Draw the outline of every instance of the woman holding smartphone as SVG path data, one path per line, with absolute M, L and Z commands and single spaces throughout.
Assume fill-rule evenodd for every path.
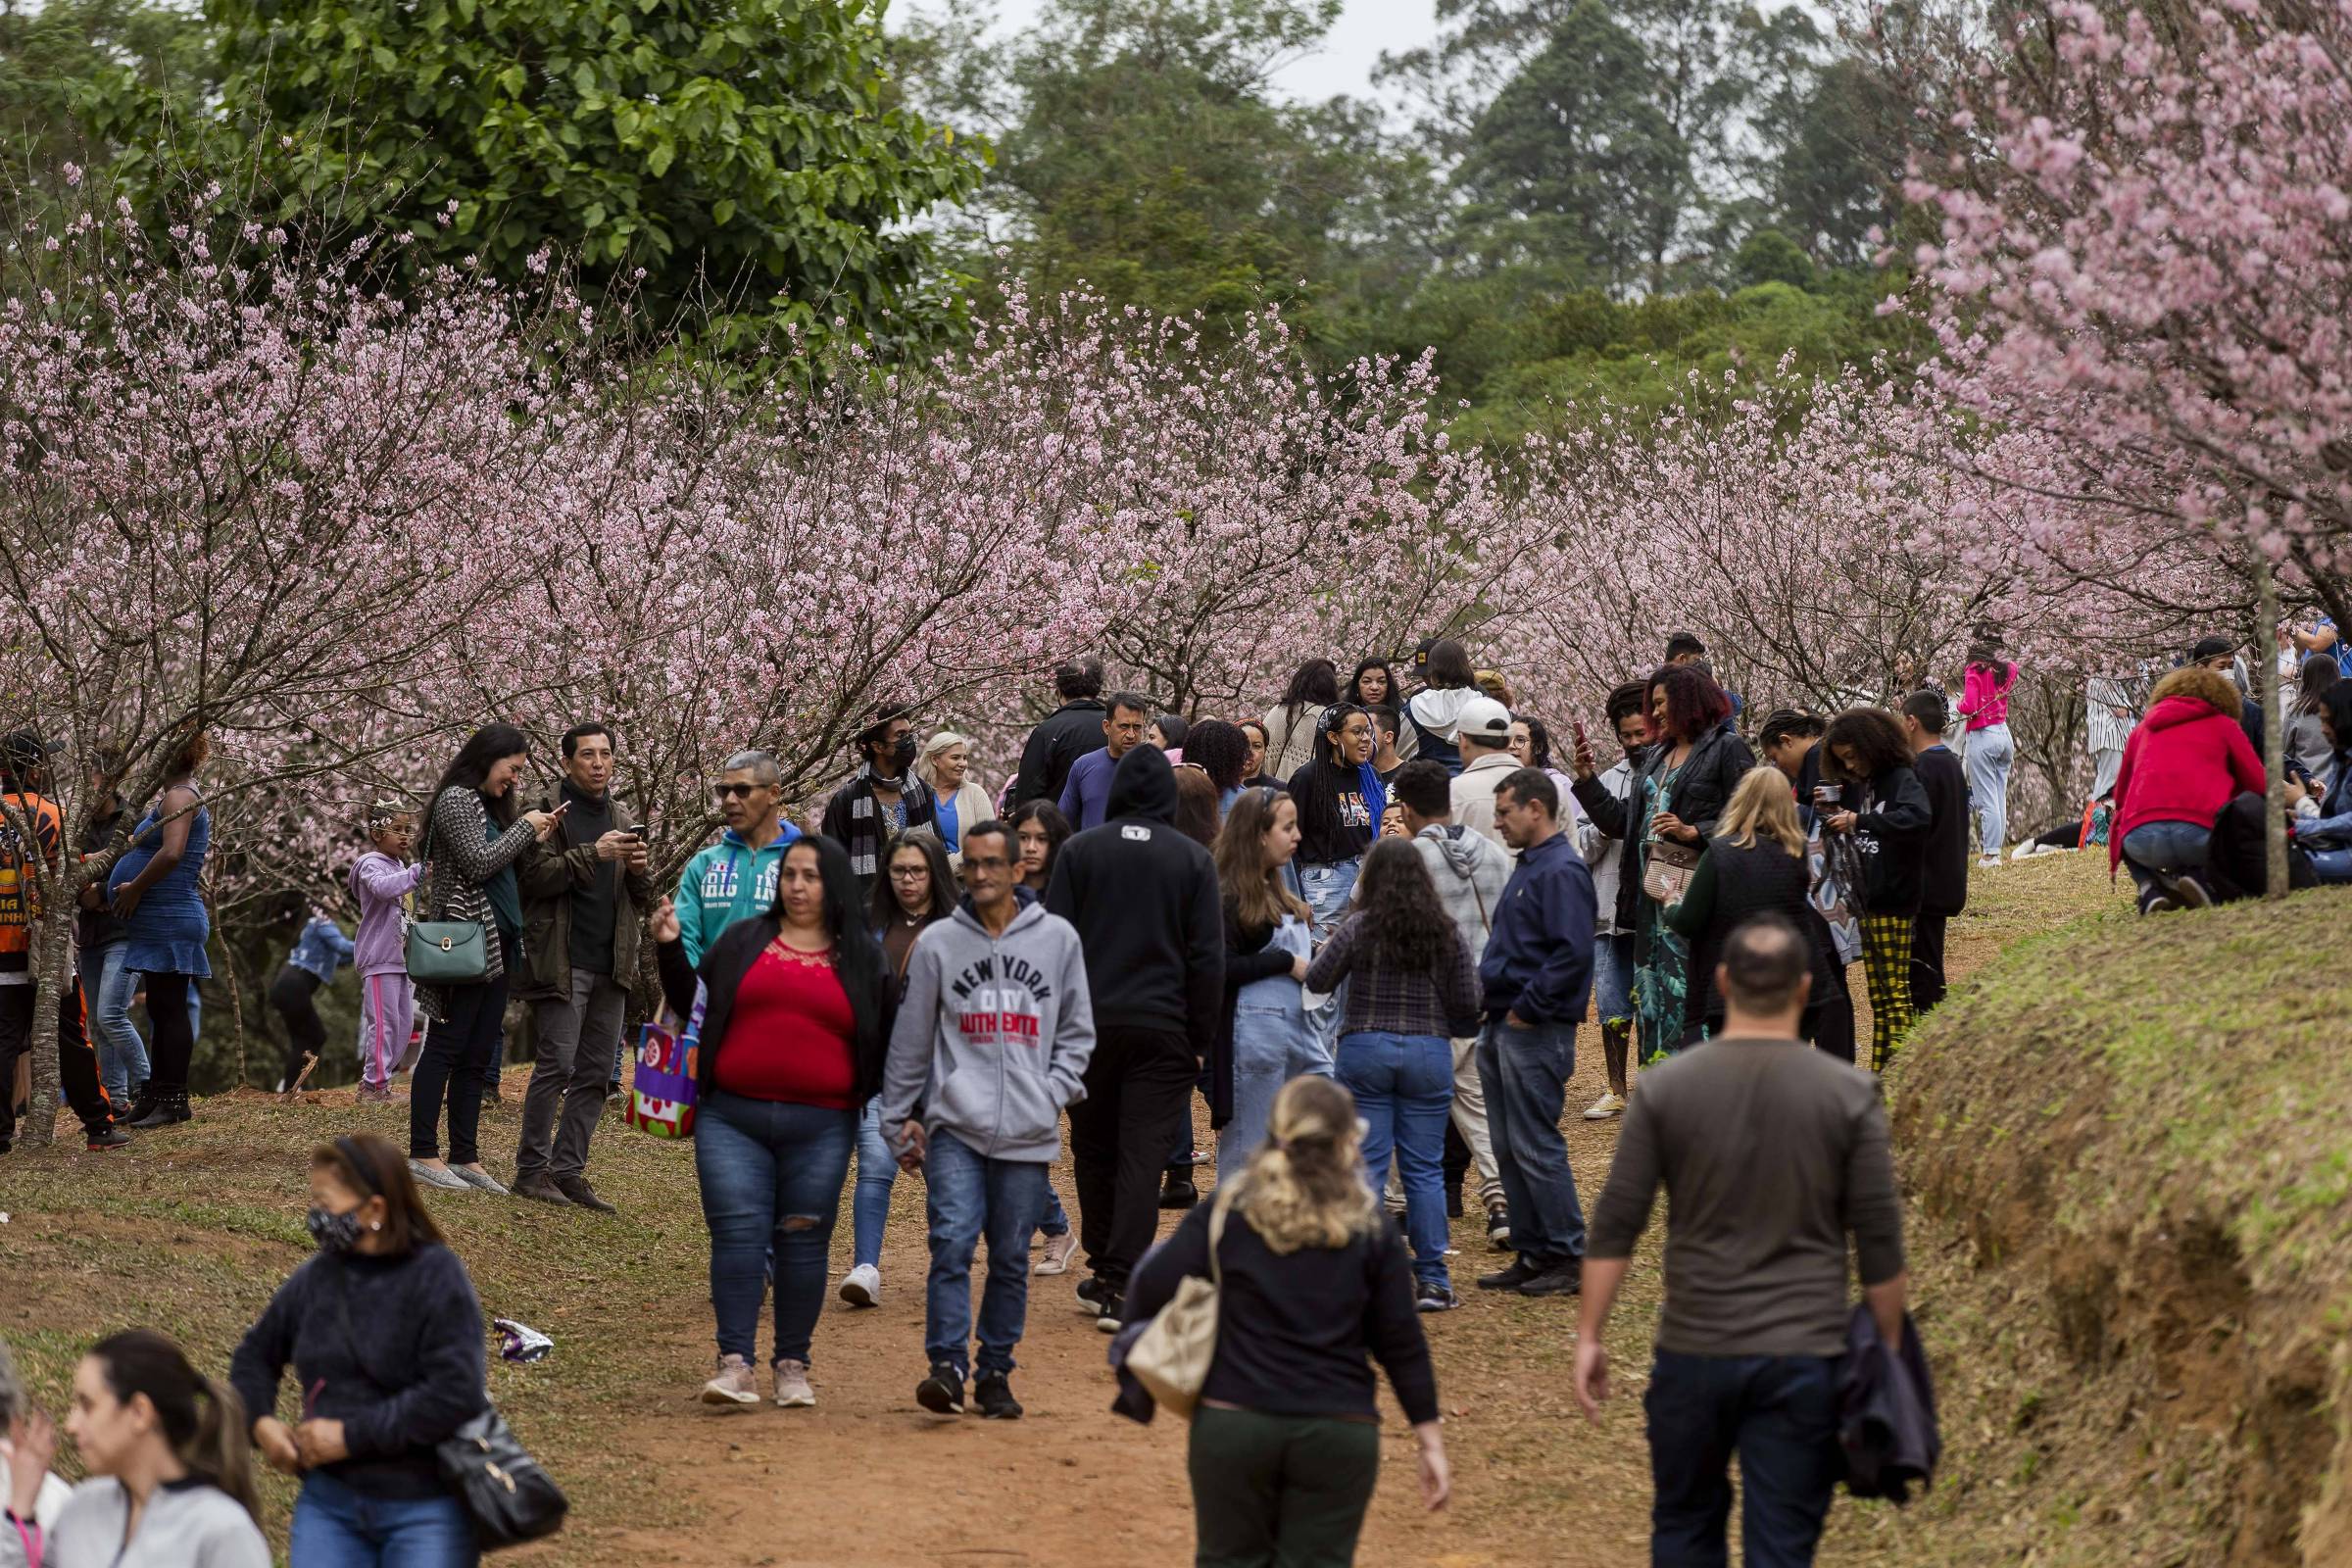
M 456 755 L 435 787 L 421 858 L 429 864 L 421 921 L 473 921 L 483 926 L 486 964 L 481 980 L 416 988 L 416 1009 L 429 1023 L 412 1085 L 410 1168 L 417 1180 L 448 1191 L 474 1187 L 503 1195 L 507 1190 L 480 1165 L 476 1135 L 484 1080 L 502 1040 L 510 973 L 521 955 L 522 913 L 514 864 L 532 845 L 557 834 L 566 808 L 517 813 L 516 786 L 527 760 L 528 740 L 514 726 L 494 722 L 476 731 Z M 448 1106 L 449 1157 L 443 1158 L 437 1136 L 445 1093 Z

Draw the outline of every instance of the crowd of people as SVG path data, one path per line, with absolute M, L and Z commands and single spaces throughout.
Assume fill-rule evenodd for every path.
M 630 1020 L 661 1009 L 693 1043 L 694 1154 L 708 1233 L 716 1362 L 699 1396 L 711 1406 L 811 1407 L 837 1215 L 848 1192 L 855 1235 L 841 1300 L 876 1305 L 894 1179 L 922 1173 L 928 1248 L 920 1407 L 1009 1420 L 1032 1278 L 1077 1270 L 1076 1299 L 1122 1350 L 1193 1276 L 1218 1278 L 1227 1320 L 1192 1428 L 1202 1564 L 1348 1560 L 1378 1461 L 1370 1365 L 1385 1367 L 1413 1423 L 1430 1505 L 1450 1490 L 1423 1318 L 1460 1305 L 1448 1226 L 1470 1197 L 1501 1260 L 1476 1289 L 1585 1301 L 1576 1386 L 1590 1410 L 1607 1394 L 1599 1332 L 1658 1186 L 1671 1195 L 1665 1307 L 1650 1394 L 1658 1562 L 1720 1560 L 1731 1450 L 1742 1455 L 1751 1542 L 1807 1561 L 1837 1474 L 1836 1362 L 1846 1336 L 1848 1237 L 1878 1335 L 1900 1343 L 1904 1274 L 1883 1116 L 1872 1083 L 1942 996 L 1945 930 L 1966 906 L 1971 863 L 2003 860 L 2014 664 L 1988 640 L 1969 653 L 1957 704 L 1923 677 L 1885 706 L 1755 713 L 1717 681 L 1699 639 L 1678 634 L 1652 669 L 1560 728 L 1526 710 L 1451 638 L 1398 660 L 1307 661 L 1262 716 L 1185 718 L 1073 662 L 1000 793 L 974 779 L 969 738 L 882 704 L 857 737 L 858 768 L 804 828 L 789 819 L 776 759 L 755 748 L 728 757 L 711 789 L 722 831 L 663 888 L 615 780 L 615 735 L 592 721 L 563 735 L 555 789 L 530 797 L 527 738 L 492 722 L 461 746 L 422 807 L 377 803 L 351 876 L 360 930 L 307 921 L 270 995 L 290 1026 L 289 1084 L 324 1042 L 311 998 L 348 962 L 361 974 L 360 1101 L 385 1102 L 408 1070 L 408 1149 L 348 1137 L 317 1152 L 310 1221 L 322 1252 L 287 1282 L 231 1364 L 233 1392 L 164 1388 L 154 1346 L 94 1349 L 91 1397 L 153 1441 L 105 1492 L 39 1504 L 17 1444 L 19 1524 L 47 1507 L 48 1546 L 21 1528 L 0 1560 L 77 1564 L 92 1530 L 137 1541 L 168 1518 L 140 1490 L 192 1474 L 233 1502 L 244 1475 L 172 1410 L 242 1408 L 235 1436 L 303 1480 L 295 1562 L 470 1562 L 465 1519 L 422 1456 L 480 1406 L 479 1312 L 418 1192 L 501 1195 L 611 1213 L 587 1172 Z M 184 1121 L 193 978 L 204 974 L 199 735 L 84 914 L 71 1093 L 98 1149 L 134 1127 Z M 2110 850 L 2143 886 L 2142 908 L 2212 901 L 2218 845 L 2262 786 L 2258 712 L 2201 644 L 2133 712 L 2128 681 L 2094 682 L 2092 739 Z M 2311 877 L 2352 881 L 2351 687 L 2313 661 L 2292 712 L 2297 855 Z M 1625 1120 L 1608 1185 L 1589 1223 L 1562 1132 L 1579 1033 L 1593 1018 L 1608 1086 L 1582 1117 Z M 479 1114 L 511 997 L 529 1008 L 534 1056 L 509 1177 L 484 1164 Z M 14 1066 L 33 1002 L 19 904 L 0 896 L 0 1067 Z M 352 1335 L 344 1299 L 361 1285 L 414 1298 L 419 1342 L 391 1347 Z M 1 757 L 19 815 L 50 826 L 24 854 L 57 854 L 36 738 L 10 736 Z M 285 1367 L 316 1392 L 291 1428 L 274 1414 Z M 144 980 L 155 1045 L 125 1025 L 127 974 Z M 1871 1023 L 1863 1055 L 1848 970 L 1859 960 Z M 208 1504 L 202 1527 L 241 1543 L 234 1510 Z M 1067 1125 L 1071 1207 L 1052 1183 Z M 1194 1096 L 1204 1101 L 1214 1149 L 1195 1149 Z M 1161 1242 L 1160 1210 L 1190 1210 Z

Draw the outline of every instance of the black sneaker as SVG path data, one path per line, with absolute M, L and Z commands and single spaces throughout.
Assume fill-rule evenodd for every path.
M 993 1374 L 980 1377 L 975 1384 L 975 1399 L 985 1420 L 1018 1420 L 1023 1414 L 1023 1406 L 1013 1397 L 1007 1375 Z
M 1541 1271 L 1529 1266 L 1523 1257 L 1515 1257 L 1513 1261 L 1503 1269 L 1495 1273 L 1479 1277 L 1477 1281 L 1478 1288 L 1498 1291 L 1512 1291 L 1528 1281 L 1537 1277 Z
M 1424 1281 L 1416 1286 L 1415 1304 L 1417 1310 L 1424 1313 L 1447 1311 L 1457 1308 L 1460 1304 L 1458 1297 L 1449 1287 Z
M 128 1135 L 110 1123 L 91 1129 L 85 1129 L 85 1149 L 90 1152 L 101 1152 L 127 1147 L 132 1141 Z
M 1189 1175 L 1180 1176 L 1171 1170 L 1165 1179 L 1158 1200 L 1158 1206 L 1164 1210 L 1189 1210 L 1199 1202 L 1198 1190 Z
M 964 1412 L 964 1386 L 961 1376 L 953 1365 L 942 1363 L 932 1365 L 928 1376 L 918 1385 L 915 1396 L 921 1408 L 936 1414 L 956 1416 Z
M 1090 1276 L 1079 1282 L 1075 1288 L 1075 1295 L 1081 1308 L 1088 1313 L 1099 1316 L 1107 1292 L 1103 1281 L 1098 1276 Z
M 1523 1281 L 1517 1288 L 1518 1295 L 1540 1297 L 1578 1294 L 1581 1290 L 1581 1262 L 1574 1258 Z
M 2138 901 L 2138 912 L 2143 916 L 2159 912 L 2177 911 L 2181 906 L 2163 886 L 2152 884 L 2141 891 Z
M 1102 1298 L 1096 1325 L 1100 1331 L 1108 1334 L 1116 1334 L 1124 1324 L 1124 1310 L 1123 1296 L 1115 1291 L 1105 1291 Z

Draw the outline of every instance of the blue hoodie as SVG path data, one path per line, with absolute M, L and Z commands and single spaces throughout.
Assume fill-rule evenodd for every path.
M 1576 1024 L 1582 1021 L 1590 999 L 1597 904 L 1591 873 L 1566 833 L 1556 833 L 1543 844 L 1523 851 L 1493 915 L 1492 929 L 1480 966 L 1487 1015 L 1496 1022 L 1513 1011 L 1530 1024 Z
M 685 866 L 674 900 L 684 952 L 690 965 L 698 968 L 705 951 L 732 923 L 767 911 L 775 901 L 782 859 L 789 847 L 804 835 L 790 821 L 781 821 L 777 839 L 756 851 L 732 829 L 725 830 L 719 842 L 697 853 Z

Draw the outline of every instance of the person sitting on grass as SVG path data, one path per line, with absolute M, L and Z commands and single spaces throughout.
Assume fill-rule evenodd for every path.
M 2128 742 L 2116 785 L 2117 818 L 2110 832 L 2110 864 L 2128 869 L 2139 890 L 2139 910 L 2143 914 L 2183 907 L 2203 907 L 2215 902 L 2205 874 L 2215 822 L 2223 808 L 2240 792 L 2264 793 L 2267 774 L 2242 725 L 2237 688 L 2228 677 L 2196 662 L 2169 672 L 2154 688 L 2148 711 Z

